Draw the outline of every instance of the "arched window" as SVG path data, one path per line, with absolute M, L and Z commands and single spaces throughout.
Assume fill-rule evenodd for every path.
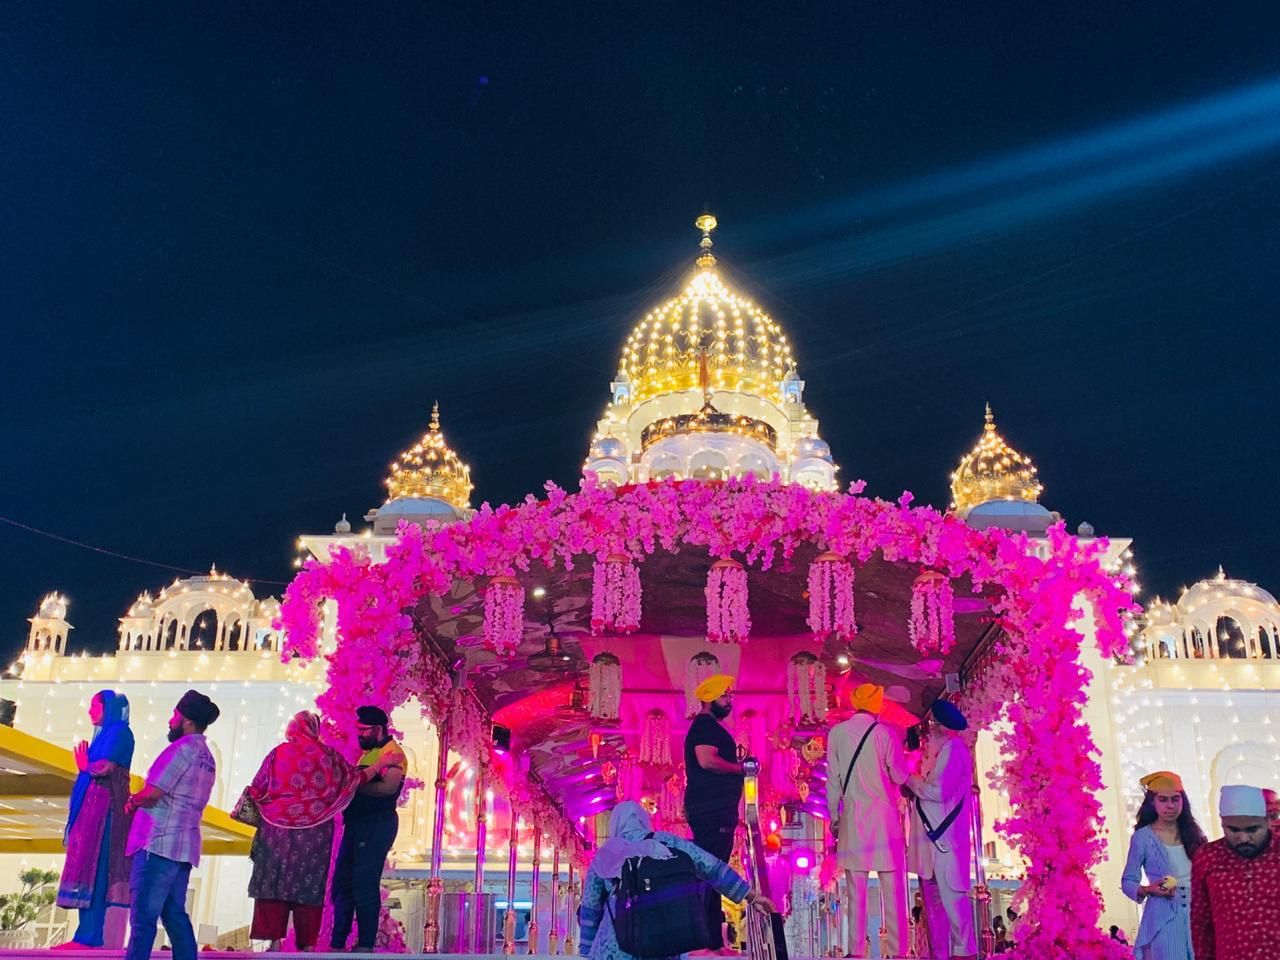
M 1246 659 L 1249 655 L 1245 637 L 1239 623 L 1232 616 L 1222 616 L 1217 619 L 1214 629 L 1220 659 Z
M 187 649 L 214 650 L 217 646 L 220 623 L 217 611 L 211 608 L 207 608 L 198 612 L 191 618 L 187 641 Z
M 654 480 L 661 480 L 671 477 L 678 479 L 682 479 L 682 465 L 680 459 L 669 454 L 655 458 L 650 470 L 650 478 Z
M 1265 626 L 1258 627 L 1258 643 L 1261 657 L 1265 659 L 1275 659 L 1277 653 L 1275 645 L 1276 643 L 1276 636 L 1275 632 L 1269 632 Z
M 1190 632 L 1191 657 L 1199 659 L 1203 659 L 1209 656 L 1204 637 L 1198 627 L 1193 627 Z
M 727 458 L 723 453 L 713 450 L 703 450 L 695 454 L 690 460 L 690 476 L 697 479 L 714 480 L 720 480 L 727 477 L 729 470 L 729 464 Z

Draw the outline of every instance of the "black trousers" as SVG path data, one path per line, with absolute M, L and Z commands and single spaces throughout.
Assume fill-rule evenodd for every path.
M 693 835 L 693 842 L 700 848 L 723 862 L 727 863 L 732 854 L 737 823 L 736 818 L 730 822 L 720 817 L 713 820 L 691 819 L 689 824 Z M 707 914 L 711 929 L 719 942 L 711 948 L 716 949 L 723 946 L 723 940 L 720 932 L 724 920 L 720 893 L 708 885 L 707 892 Z
M 334 908 L 331 946 L 335 949 L 345 948 L 354 917 L 358 929 L 357 946 L 374 947 L 381 907 L 381 877 L 387 856 L 398 832 L 398 814 L 392 810 L 346 823 L 334 868 L 331 891 L 331 897 Z

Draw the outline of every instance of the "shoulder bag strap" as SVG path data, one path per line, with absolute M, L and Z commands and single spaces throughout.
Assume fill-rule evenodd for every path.
M 870 725 L 863 735 L 851 759 L 842 783 L 841 797 L 845 794 L 855 765 L 865 744 L 871 733 L 879 723 L 877 719 Z
M 957 818 L 963 808 L 964 802 L 963 799 L 955 805 L 936 828 L 932 826 L 924 811 L 921 800 L 916 796 L 915 805 L 917 813 L 931 842 L 936 846 L 938 839 L 944 835 Z

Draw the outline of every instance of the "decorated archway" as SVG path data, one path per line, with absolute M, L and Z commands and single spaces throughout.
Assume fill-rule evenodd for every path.
M 692 664 L 696 653 L 723 651 L 737 661 L 742 690 L 760 695 L 744 708 L 790 718 L 796 732 L 822 728 L 828 705 L 825 678 L 890 680 L 902 712 L 919 717 L 954 674 L 963 686 L 959 696 L 975 728 L 995 725 L 1003 761 L 993 776 L 1014 814 L 995 826 L 1027 862 L 1017 956 L 1040 959 L 1120 956 L 1097 927 L 1102 901 L 1088 874 L 1103 854 L 1094 744 L 1081 716 L 1089 674 L 1080 664 L 1082 616 L 1093 618 L 1099 652 L 1108 657 L 1127 654 L 1124 616 L 1134 609 L 1126 579 L 1102 565 L 1105 541 L 1078 541 L 1056 526 L 1040 541 L 991 529 L 979 531 L 933 509 L 861 496 L 820 491 L 747 477 L 728 481 L 673 480 L 627 488 L 587 485 L 576 495 L 548 485 L 545 498 L 481 511 L 466 522 L 430 529 L 404 524 L 381 564 L 358 549 L 337 549 L 329 561 L 310 561 L 285 594 L 286 655 L 318 656 L 322 601 L 336 600 L 336 646 L 329 654 L 328 687 L 318 699 L 336 742 L 352 747 L 347 719 L 361 702 L 395 708 L 416 695 L 429 719 L 449 730 L 451 748 L 486 769 L 520 814 L 561 849 L 584 850 L 580 818 L 633 789 L 661 794 L 660 779 L 635 775 L 640 752 L 653 749 L 654 710 L 676 724 L 683 718 L 682 678 L 673 676 L 672 663 Z M 645 695 L 599 710 L 603 654 L 613 657 Z M 767 777 L 782 797 L 792 784 L 803 805 L 817 771 L 792 769 Z M 490 725 L 495 717 L 512 730 L 518 760 L 491 751 Z M 596 686 L 597 704 L 583 709 L 583 687 Z

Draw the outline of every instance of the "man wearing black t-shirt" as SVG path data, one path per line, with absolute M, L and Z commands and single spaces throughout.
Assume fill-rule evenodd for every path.
M 701 702 L 701 711 L 694 717 L 685 741 L 684 754 L 687 782 L 685 797 L 685 813 L 696 845 L 723 862 L 729 862 L 738 821 L 738 810 L 743 790 L 743 767 L 737 756 L 737 747 L 733 737 L 721 723 L 732 711 L 732 677 L 719 673 L 705 680 L 695 689 L 695 697 Z M 708 912 L 712 930 L 720 930 L 723 919 L 719 894 L 712 890 L 708 897 Z

